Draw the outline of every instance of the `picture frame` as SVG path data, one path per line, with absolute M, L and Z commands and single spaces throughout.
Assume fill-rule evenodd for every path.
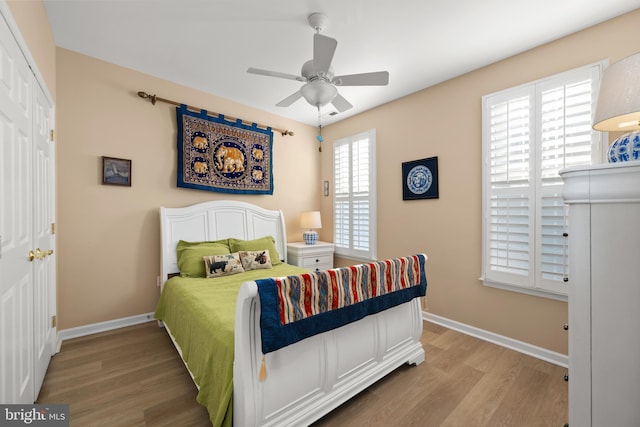
M 131 187 L 131 182 L 132 161 L 128 159 L 116 158 L 112 157 L 102 156 L 102 165 L 103 177 L 102 184 L 107 185 L 126 186 Z
M 439 198 L 438 177 L 438 157 L 431 157 L 402 163 L 402 176 L 403 200 L 431 199 L 435 199 Z

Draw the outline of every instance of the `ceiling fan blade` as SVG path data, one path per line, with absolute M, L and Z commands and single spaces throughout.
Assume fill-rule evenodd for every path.
M 276 106 L 281 107 L 287 107 L 289 106 L 302 97 L 302 95 L 300 91 L 298 91 L 284 99 L 283 100 L 276 104 Z
M 313 59 L 314 67 L 318 73 L 326 74 L 330 67 L 337 45 L 337 40 L 317 33 L 314 34 Z
M 280 78 L 294 80 L 302 82 L 306 81 L 304 77 L 294 75 L 290 74 L 272 71 L 255 68 L 251 67 L 247 69 L 248 73 L 261 75 Z
M 353 86 L 376 85 L 387 85 L 389 80 L 389 75 L 388 71 L 381 71 L 375 72 L 338 76 L 333 78 L 332 83 L 338 86 Z
M 337 94 L 333 100 L 332 105 L 341 113 L 353 107 L 346 99 L 339 94 Z

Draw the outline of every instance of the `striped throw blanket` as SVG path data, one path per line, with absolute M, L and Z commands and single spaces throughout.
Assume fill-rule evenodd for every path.
M 261 328 L 263 353 L 268 353 L 313 335 L 333 329 L 386 309 L 425 295 L 427 283 L 424 266 L 426 259 L 426 255 L 419 254 L 413 256 L 397 258 L 324 271 L 284 277 L 265 279 L 257 281 L 261 305 Z

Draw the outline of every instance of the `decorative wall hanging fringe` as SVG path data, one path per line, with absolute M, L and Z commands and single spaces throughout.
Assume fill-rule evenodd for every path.
M 155 95 L 151 95 L 143 91 L 139 91 L 138 96 L 144 99 L 149 99 L 152 104 L 155 105 L 157 101 L 163 102 L 177 106 L 181 106 L 182 104 L 174 101 L 159 97 Z M 254 125 L 254 123 L 244 121 L 240 120 L 240 119 L 228 116 L 224 116 L 218 113 L 213 112 L 209 111 L 208 114 L 214 116 L 221 116 L 228 120 L 232 122 L 236 122 L 239 120 L 243 124 L 251 126 Z M 295 132 L 271 127 L 272 130 L 279 133 L 283 136 L 293 136 Z M 186 108 L 194 111 L 199 112 L 203 110 L 202 108 L 194 107 L 186 104 Z M 264 125 L 256 123 L 255 125 L 266 130 L 269 126 Z

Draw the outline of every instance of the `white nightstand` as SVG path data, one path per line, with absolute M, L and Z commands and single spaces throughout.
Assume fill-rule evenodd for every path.
M 295 242 L 287 244 L 287 251 L 288 263 L 294 265 L 316 271 L 321 271 L 333 268 L 333 260 L 334 244 L 325 242 L 319 241 L 313 245 L 308 245 L 303 242 Z

